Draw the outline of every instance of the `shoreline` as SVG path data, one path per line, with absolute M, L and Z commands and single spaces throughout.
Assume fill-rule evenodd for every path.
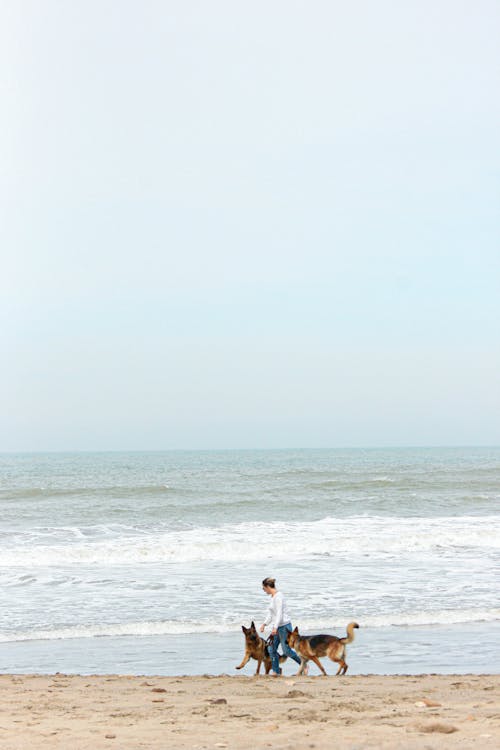
M 212 748 L 235 748 L 242 750 L 258 747 L 291 748 L 295 749 L 336 747 L 351 750 L 366 748 L 439 748 L 496 748 L 500 741 L 500 674 L 348 675 L 342 678 L 314 676 L 273 678 L 238 675 L 159 676 L 145 675 L 69 675 L 58 672 L 54 674 L 0 674 L 0 745 L 3 750 L 19 750 L 26 748 L 71 748 L 75 750 L 98 750 L 111 747 L 128 749 L 169 747 L 208 750 Z
M 130 635 L 67 639 L 12 641 L 0 643 L 0 670 L 5 673 L 28 674 L 50 674 L 56 671 L 72 674 L 152 674 L 166 676 L 212 674 L 240 674 L 250 676 L 256 668 L 250 663 L 239 673 L 233 668 L 242 661 L 244 650 L 244 637 L 239 627 L 233 631 L 222 633 L 195 633 L 134 636 Z M 446 675 L 468 673 L 500 673 L 500 655 L 487 648 L 471 648 L 471 644 L 488 644 L 500 640 L 500 619 L 492 622 L 480 622 L 411 627 L 392 626 L 384 628 L 363 627 L 361 622 L 354 642 L 348 646 L 349 676 L 360 674 L 394 675 L 436 673 Z M 291 676 L 296 672 L 296 664 L 289 660 L 283 665 L 284 673 Z M 324 667 L 329 674 L 337 669 L 327 659 Z M 312 674 L 319 674 L 318 667 L 311 665 Z

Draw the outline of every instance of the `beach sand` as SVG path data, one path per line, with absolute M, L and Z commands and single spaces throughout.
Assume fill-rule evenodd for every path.
M 193 677 L 95 676 L 65 675 L 58 673 L 52 676 L 32 675 L 0 675 L 0 747 L 4 750 L 39 748 L 99 749 L 104 748 L 207 748 L 347 748 L 354 750 L 365 748 L 497 748 L 500 744 L 500 675 L 349 676 L 343 677 L 283 677 L 205 676 Z

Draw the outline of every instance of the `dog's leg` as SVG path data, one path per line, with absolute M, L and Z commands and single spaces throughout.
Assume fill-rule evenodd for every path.
M 348 666 L 344 660 L 342 659 L 337 659 L 333 660 L 336 661 L 339 665 L 336 675 L 337 676 L 345 674 L 348 668 Z
M 296 676 L 299 676 L 304 674 L 304 670 L 307 665 L 308 659 L 303 658 L 305 657 L 300 656 L 301 660 L 301 665 L 300 663 L 299 669 L 296 674 Z
M 261 659 L 258 659 L 257 668 L 255 674 L 255 675 L 259 675 L 260 673 L 261 663 L 262 663 Z
M 319 668 L 324 676 L 327 676 L 327 674 L 323 666 L 319 660 L 316 656 L 311 656 L 311 658 Z
M 250 658 L 251 658 L 249 653 L 245 653 L 245 654 L 241 663 L 241 664 L 235 667 L 238 670 L 243 668 L 248 662 Z

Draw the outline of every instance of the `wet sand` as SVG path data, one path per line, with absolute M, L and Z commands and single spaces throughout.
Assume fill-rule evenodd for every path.
M 365 748 L 497 748 L 500 744 L 500 675 L 433 675 L 411 676 L 348 675 L 344 678 L 211 676 L 187 677 L 95 676 L 57 675 L 0 675 L 0 747 L 4 750 L 25 750 L 32 748 L 100 749 L 173 748 L 209 749 L 222 748 L 342 748 L 357 750 Z

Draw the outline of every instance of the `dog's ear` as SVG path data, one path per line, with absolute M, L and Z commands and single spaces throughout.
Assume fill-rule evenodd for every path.
M 298 626 L 296 626 L 293 632 L 298 635 Z
M 247 631 L 247 627 L 246 629 L 244 625 L 242 625 L 242 630 L 246 635 Z
M 255 624 L 253 620 L 251 623 L 251 625 L 250 629 L 252 630 L 256 630 Z

